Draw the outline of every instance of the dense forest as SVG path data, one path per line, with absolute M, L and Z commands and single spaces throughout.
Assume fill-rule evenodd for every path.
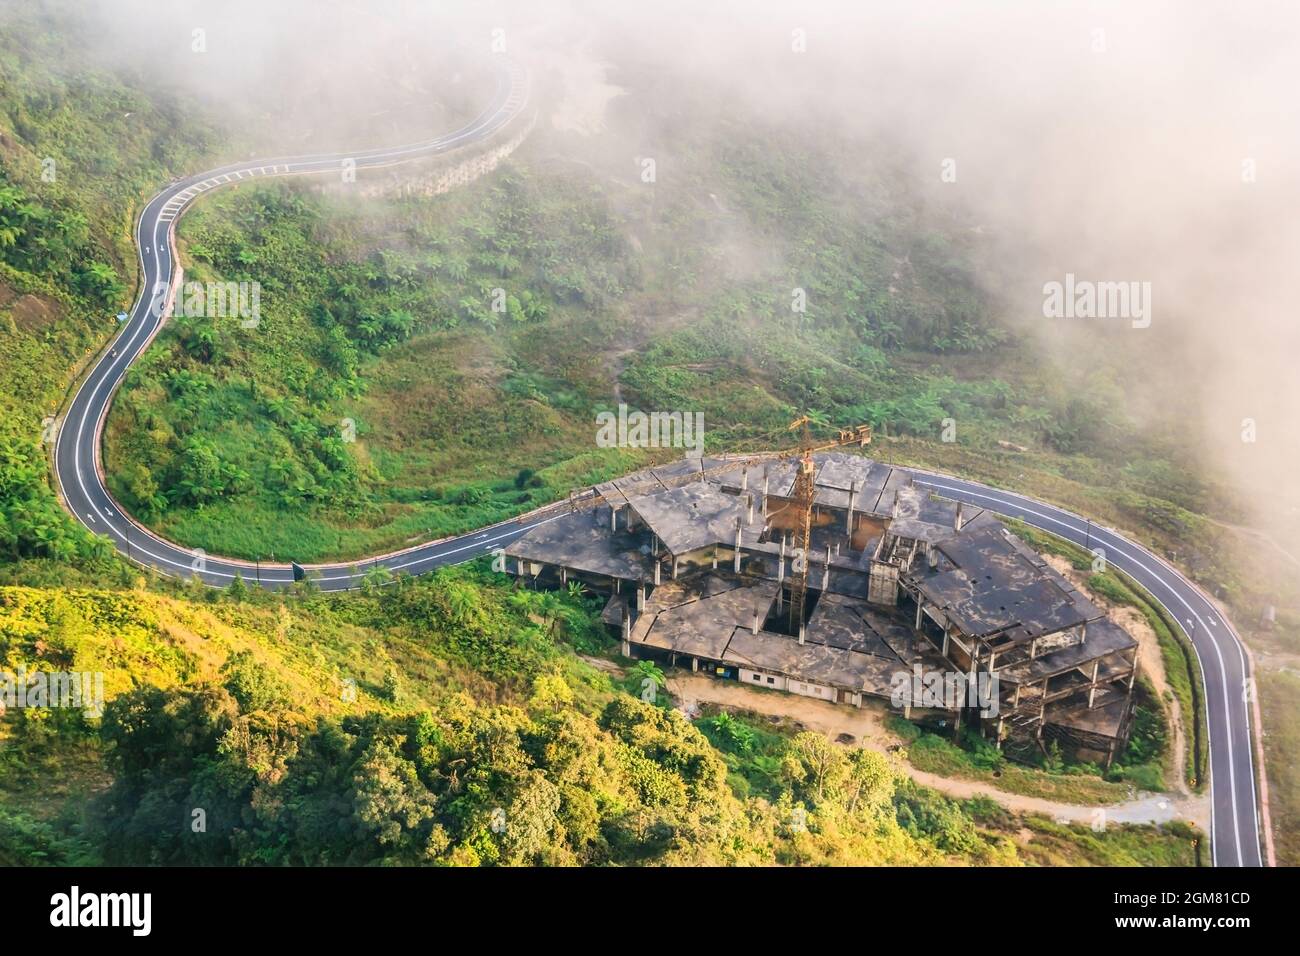
M 39 668 L 104 672 L 108 699 L 102 715 L 17 708 L 0 716 L 0 862 L 307 864 L 1192 864 L 1197 835 L 1187 827 L 1110 827 L 1104 834 L 921 787 L 911 781 L 906 747 L 888 755 L 738 711 L 683 717 L 658 671 L 617 657 L 586 594 L 517 591 L 481 566 L 423 579 L 374 580 L 350 595 L 268 594 L 240 580 L 225 594 L 141 573 L 60 508 L 47 463 L 55 415 L 86 361 L 105 345 L 137 290 L 131 227 L 142 203 L 171 178 L 226 161 L 245 144 L 196 104 L 80 56 L 94 23 L 63 3 L 7 11 L 0 27 L 0 672 Z M 797 132 L 637 98 L 635 90 L 610 115 L 614 135 L 665 111 L 686 130 L 721 123 L 726 135 L 686 143 L 653 190 L 582 158 L 583 145 L 542 125 L 495 174 L 443 197 L 362 201 L 295 182 L 242 187 L 204 198 L 180 225 L 181 258 L 191 278 L 260 283 L 263 317 L 256 330 L 203 316 L 174 319 L 132 372 L 111 411 L 105 457 L 112 491 L 143 521 L 184 543 L 238 556 L 355 557 L 509 516 L 645 461 L 638 453 L 594 448 L 594 414 L 618 403 L 704 411 L 711 447 L 771 447 L 797 412 L 824 426 L 870 421 L 881 436 L 879 453 L 993 480 L 1024 476 L 1039 492 L 1166 542 L 1203 544 L 1215 490 L 1183 466 L 1180 442 L 1143 435 L 1119 411 L 1117 372 L 1101 366 L 1083 383 L 1036 367 L 980 279 L 978 250 L 965 224 L 935 220 L 884 183 L 866 193 Z M 1246 586 L 1217 551 L 1203 569 L 1233 594 Z M 940 439 L 946 420 L 958 422 L 956 442 Z
M 583 659 L 609 647 L 590 600 L 578 593 L 516 591 L 485 570 L 454 570 L 346 596 L 268 595 L 239 583 L 228 593 L 162 595 L 142 586 L 127 591 L 0 588 L 0 669 L 100 670 L 109 675 L 102 717 L 86 717 L 81 711 L 17 709 L 0 727 L 0 862 L 319 864 L 703 864 L 1166 863 L 1192 860 L 1194 830 L 1113 827 L 1103 834 L 1008 813 L 987 800 L 955 801 L 909 782 L 900 755 L 834 743 L 819 733 L 775 730 L 738 715 L 683 718 L 666 692 L 643 701 L 646 673 L 662 688 L 663 675 L 649 664 L 614 677 Z M 1034 840 L 1012 837 L 1031 826 Z

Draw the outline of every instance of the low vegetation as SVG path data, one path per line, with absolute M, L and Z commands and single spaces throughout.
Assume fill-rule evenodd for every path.
M 580 594 L 515 591 L 484 570 L 460 569 L 349 596 L 240 594 L 165 597 L 144 589 L 125 591 L 0 588 L 0 669 L 102 670 L 107 701 L 101 717 L 65 709 L 16 709 L 2 719 L 0 859 L 27 862 L 309 864 L 878 863 L 1014 863 L 1020 860 L 1014 838 L 977 820 L 962 805 L 911 786 L 887 756 L 839 745 L 816 734 L 775 735 L 723 714 L 693 726 L 668 706 L 645 703 L 576 656 L 607 647 L 593 609 Z M 45 780 L 68 781 L 53 793 Z
M 1129 577 L 1112 568 L 1093 572 L 1095 556 L 1056 536 L 1031 528 L 1019 521 L 1010 521 L 1012 530 L 1040 552 L 1057 555 L 1068 560 L 1076 571 L 1087 572 L 1086 587 L 1113 605 L 1133 607 L 1140 612 L 1157 637 L 1165 676 L 1187 727 L 1184 771 L 1187 785 L 1198 791 L 1205 789 L 1208 746 L 1201 694 L 1202 679 L 1195 653 L 1188 640 L 1149 593 Z M 1134 733 L 1139 743 L 1130 747 L 1130 759 L 1134 759 L 1138 752 L 1167 753 L 1162 729 L 1160 746 L 1148 738 L 1156 734 L 1157 721 L 1151 708 L 1143 709 L 1139 704 Z M 1137 784 L 1151 790 L 1159 788 L 1146 786 L 1159 768 L 1139 768 L 1127 770 Z M 1142 687 L 1149 700 L 1154 694 L 1145 680 Z
M 653 192 L 578 156 L 541 128 L 513 161 L 474 186 L 437 199 L 368 205 L 277 183 L 207 196 L 182 224 L 183 259 L 191 278 L 261 283 L 263 318 L 256 331 L 201 317 L 175 320 L 130 377 L 110 416 L 107 453 L 113 492 L 156 529 L 216 554 L 346 559 L 491 522 L 646 461 L 642 453 L 594 447 L 594 413 L 617 404 L 704 412 L 710 444 L 737 448 L 781 444 L 788 419 L 807 411 L 817 424 L 873 423 L 880 456 L 1010 485 L 1095 515 L 1173 553 L 1243 613 L 1278 604 L 1277 643 L 1295 653 L 1295 586 L 1251 571 L 1250 553 L 1216 546 L 1239 511 L 1190 453 L 1177 413 L 1139 425 L 1123 414 L 1144 358 L 1078 352 L 1071 369 L 1055 368 L 1025 343 L 985 289 L 979 245 L 966 224 L 927 219 L 886 168 L 850 175 L 793 129 L 771 129 L 754 117 L 714 117 L 685 95 L 671 122 L 700 124 Z M 62 512 L 48 478 L 49 424 L 87 360 L 109 339 L 138 282 L 131 227 L 141 202 L 170 178 L 229 158 L 237 141 L 193 104 L 86 61 L 75 5 L 56 13 L 5 9 L 0 65 L 0 670 L 32 665 L 104 670 L 110 700 L 104 717 L 16 710 L 0 718 L 0 862 L 709 863 L 1191 863 L 1193 837 L 1182 828 L 1114 828 L 1100 835 L 917 789 L 898 767 L 852 750 L 711 718 L 694 727 L 581 661 L 605 642 L 581 596 L 512 592 L 479 571 L 448 572 L 335 598 L 304 592 L 273 598 L 242 582 L 227 595 L 143 577 Z M 1262 681 L 1277 822 L 1294 823 L 1299 790 L 1286 776 L 1298 746 L 1284 673 Z M 609 118 L 614 135 L 659 108 L 633 91 Z M 1175 692 L 1189 715 L 1195 671 L 1179 685 L 1171 632 L 1160 637 Z M 973 751 L 921 745 L 921 758 L 972 765 Z M 1054 774 L 1075 787 L 1122 788 L 1093 774 Z M 1300 852 L 1289 837 L 1279 847 L 1288 863 Z

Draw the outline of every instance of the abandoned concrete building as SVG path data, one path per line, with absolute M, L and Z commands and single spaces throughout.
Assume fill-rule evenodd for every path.
M 686 459 L 594 486 L 578 506 L 537 526 L 506 548 L 507 570 L 531 587 L 562 586 L 573 580 L 608 598 L 603 620 L 620 634 L 624 654 L 704 671 L 717 677 L 859 707 L 867 696 L 889 700 L 915 720 L 956 730 L 965 722 L 999 744 L 1046 748 L 1052 741 L 1081 758 L 1110 764 L 1128 737 L 1137 669 L 1137 642 L 990 513 L 934 497 L 905 471 L 860 455 L 834 451 L 806 459 L 815 476 L 808 554 L 791 547 L 798 509 L 791 503 L 799 460 L 730 466 L 728 459 Z M 958 678 L 993 690 L 990 699 L 935 699 L 913 693 L 921 675 Z M 791 580 L 797 570 L 806 584 L 806 598 L 790 616 Z

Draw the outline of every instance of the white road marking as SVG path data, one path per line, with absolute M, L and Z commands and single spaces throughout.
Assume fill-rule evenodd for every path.
M 366 160 L 368 165 L 384 165 L 401 161 L 400 157 L 443 149 L 474 137 L 487 128 L 495 121 L 502 120 L 509 111 L 502 107 L 490 108 L 461 130 L 430 142 L 403 148 L 373 150 L 355 154 L 351 158 Z M 78 485 L 83 495 L 92 508 L 103 517 L 86 487 L 81 467 L 81 439 L 91 411 L 96 405 L 96 399 L 101 389 L 110 379 L 106 374 L 92 388 L 88 404 L 81 409 L 77 432 L 77 439 L 73 447 L 73 456 Z M 158 238 L 159 227 L 164 223 L 170 223 L 175 219 L 175 215 L 168 217 L 162 214 L 171 203 L 178 203 L 177 209 L 199 194 L 206 191 L 216 185 L 216 177 L 210 177 L 185 189 L 167 201 L 153 221 L 154 238 Z M 157 253 L 153 252 L 154 246 L 145 246 L 142 242 L 148 208 L 147 205 L 137 225 L 137 246 L 152 254 L 154 277 L 161 276 L 161 264 Z M 400 568 L 464 551 L 465 547 L 423 556 L 396 566 Z M 174 568 L 190 569 L 191 565 L 178 562 L 152 552 L 145 548 L 140 548 L 142 553 Z M 85 387 L 95 376 L 93 371 L 74 396 L 69 415 L 70 421 Z M 144 537 L 184 554 L 190 553 L 158 538 L 140 528 Z M 268 174 L 267 165 L 256 167 L 246 167 L 240 170 L 241 175 L 246 170 L 249 176 Z M 138 335 L 150 324 L 141 322 L 126 344 L 129 351 L 133 347 Z M 310 161 L 322 162 L 326 160 L 336 162 L 340 157 L 336 155 L 321 157 L 307 157 L 296 162 L 305 164 Z M 277 163 L 271 165 L 273 175 L 283 169 L 287 174 L 291 169 L 291 163 Z M 96 424 L 96 445 L 98 443 L 105 407 Z M 219 577 L 233 578 L 232 574 L 212 569 L 208 574 Z M 125 536 L 105 518 L 105 522 L 111 533 L 116 533 L 120 538 Z M 142 253 L 141 262 L 147 279 L 149 275 L 148 263 Z M 500 540 L 523 529 L 516 529 L 491 540 Z M 351 574 L 322 580 L 343 580 L 352 578 Z M 96 522 L 94 515 L 87 511 L 86 516 L 92 523 Z M 138 302 L 133 312 L 138 313 L 143 299 Z M 112 361 L 108 367 L 110 372 L 117 364 Z M 56 476 L 62 486 L 62 479 L 56 468 Z M 500 84 L 498 80 L 498 90 L 494 97 L 499 96 Z M 280 580 L 272 574 L 270 581 Z M 135 562 L 144 566 L 144 561 Z M 152 563 L 148 566 L 158 567 Z
M 1227 705 L 1231 698 L 1227 684 L 1226 666 L 1217 639 L 1209 640 L 1219 664 L 1219 674 L 1224 703 L 1223 713 L 1226 732 L 1230 800 L 1233 814 L 1233 840 L 1238 866 L 1243 866 L 1238 807 L 1236 798 L 1235 773 L 1231 708 Z M 1112 545 L 1112 550 L 1131 561 L 1158 582 L 1184 605 L 1198 621 L 1203 622 L 1199 614 L 1175 588 L 1153 570 L 1116 545 Z M 952 486 L 928 482 L 919 482 L 943 490 L 1004 504 L 1008 503 L 995 497 Z M 1081 529 L 1021 505 L 1015 505 L 1027 513 L 1080 534 Z M 1090 525 L 1093 537 L 1104 537 L 1108 533 L 1114 540 L 1119 538 L 1117 533 L 1098 525 Z M 1013 492 L 1003 492 L 1006 496 L 1028 501 L 1033 500 Z M 1217 866 L 1218 840 L 1212 840 L 1212 849 Z M 1214 774 L 1210 773 L 1211 803 L 1214 799 Z M 1141 546 L 1121 538 L 1131 547 L 1144 551 Z M 1249 716 L 1246 717 L 1247 739 L 1250 740 Z M 1251 780 L 1252 796 L 1254 792 L 1254 776 L 1252 768 Z M 1199 650 L 1192 641 L 1193 649 L 1199 659 Z M 1238 655 L 1242 654 L 1238 638 Z M 1202 663 L 1201 669 L 1204 676 L 1205 669 Z M 1253 753 L 1250 762 L 1253 769 Z M 1247 673 L 1243 665 L 1242 674 Z
M 510 67 L 510 84 L 508 94 L 498 107 L 490 107 L 464 129 L 435 140 L 402 148 L 372 150 L 354 154 L 352 158 L 367 166 L 376 167 L 401 162 L 404 157 L 413 154 L 426 154 L 444 151 L 474 136 L 494 123 L 501 124 L 524 99 L 520 93 L 527 74 L 521 69 Z M 110 376 L 106 374 L 92 387 L 90 402 L 81 408 L 73 451 L 74 465 L 80 490 L 93 509 L 98 510 L 86 487 L 81 469 L 81 438 L 92 409 L 96 407 L 96 398 L 100 390 L 109 380 Z M 196 196 L 218 184 L 212 180 L 207 180 L 187 188 L 169 199 L 160 212 L 153 220 L 152 226 L 155 237 L 163 224 L 172 222 L 182 207 Z M 482 547 L 486 542 L 476 539 L 473 543 L 457 548 L 442 550 L 435 548 L 431 551 L 417 548 L 411 552 L 413 556 L 411 560 L 390 566 L 395 569 L 446 559 L 451 555 Z M 315 157 L 307 157 L 284 164 L 273 164 L 271 175 L 278 174 L 282 165 L 285 172 L 291 172 L 294 165 L 306 172 L 323 171 L 332 162 L 337 162 L 340 157 L 336 155 L 323 155 Z M 138 302 L 132 320 L 136 327 L 132 332 L 126 346 L 130 358 L 125 359 L 127 365 L 134 356 L 134 345 L 141 332 L 151 332 L 157 325 L 143 320 L 136 325 L 135 318 L 144 318 Z M 1199 619 L 1199 613 L 1187 603 L 1186 599 L 1159 576 L 1140 561 L 1125 555 L 1173 594 Z M 526 526 L 520 525 L 489 540 L 497 541 L 518 535 L 529 529 L 556 519 L 559 515 Z M 268 175 L 267 166 L 241 168 L 236 174 L 238 179 L 260 175 Z M 71 419 L 86 384 L 93 380 L 100 366 L 95 369 L 75 395 L 69 413 Z M 1025 513 L 1034 515 L 1078 533 L 1078 529 L 1072 528 L 1066 523 L 1024 507 Z M 1229 774 L 1232 778 L 1235 769 L 1231 751 L 1232 742 L 1230 713 L 1224 716 L 1228 722 Z M 154 247 L 146 246 L 144 252 L 153 256 L 155 278 L 161 277 L 161 265 Z M 166 564 L 179 568 L 187 566 L 142 549 L 144 553 Z M 1221 676 L 1226 683 L 1226 670 L 1217 641 L 1211 641 L 1219 658 Z M 286 581 L 274 569 L 267 569 L 266 580 L 274 582 Z M 148 206 L 137 225 L 137 236 L 142 239 Z M 1243 673 L 1247 673 L 1242 648 L 1238 639 L 1237 650 Z M 147 532 L 143 532 L 145 538 L 170 548 L 176 547 L 158 539 Z M 346 575 L 320 578 L 328 581 L 351 580 L 353 575 Z M 1238 820 L 1235 787 L 1232 791 L 1234 823 Z M 1237 846 L 1239 864 L 1241 858 L 1239 829 L 1234 828 Z M 96 445 L 102 428 L 102 413 L 96 425 Z M 959 492 L 985 498 L 991 501 L 999 500 L 959 489 L 951 489 Z M 230 578 L 234 575 L 218 571 L 209 572 L 212 576 Z M 1032 500 L 1010 492 L 1006 496 L 1032 502 Z M 145 268 L 145 277 L 150 276 L 143 254 L 140 261 Z M 112 372 L 118 364 L 111 361 L 106 371 Z M 86 516 L 91 523 L 96 522 L 95 516 L 87 511 Z M 499 79 L 497 93 L 493 100 L 499 99 L 502 87 Z M 1211 774 L 1211 800 L 1213 801 L 1214 776 Z M 110 531 L 121 534 L 105 519 Z M 230 173 L 224 175 L 224 181 L 230 182 Z M 1224 692 L 1226 701 L 1228 697 L 1225 683 Z M 1218 841 L 1214 843 L 1217 858 Z M 56 473 L 62 487 L 62 477 Z M 1251 784 L 1253 792 L 1254 782 L 1252 775 Z M 1119 537 L 1111 532 L 1112 539 Z M 163 215 L 164 212 L 171 212 L 170 216 Z M 1124 554 L 1117 547 L 1116 553 Z M 180 549 L 174 549 L 181 553 L 187 553 Z M 1246 728 L 1249 736 L 1249 720 Z M 1193 646 L 1199 658 L 1199 651 Z M 316 166 L 314 170 L 307 167 Z

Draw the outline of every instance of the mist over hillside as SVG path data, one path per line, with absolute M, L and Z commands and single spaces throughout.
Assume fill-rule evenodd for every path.
M 1288 2 L 986 2 L 470 0 L 0 0 L 0 670 L 107 672 L 104 713 L 0 712 L 0 862 L 483 865 L 1092 863 L 1203 865 L 1246 833 L 1264 746 L 1280 859 L 1300 860 L 1300 595 L 1289 534 L 1300 530 L 1300 387 L 1291 279 L 1300 245 L 1300 12 Z M 1125 633 L 1124 703 L 1103 759 L 1034 740 L 1012 753 L 1002 730 L 838 694 L 812 701 L 630 635 L 645 608 L 700 575 L 745 576 L 739 518 L 733 559 L 668 550 L 652 523 L 590 518 L 621 564 L 578 556 L 509 547 L 584 522 L 570 496 L 681 457 L 681 448 L 600 439 L 600 417 L 629 409 L 689 414 L 705 455 L 782 450 L 868 423 L 871 444 L 835 450 L 880 479 L 876 511 L 828 518 L 881 621 L 924 640 L 924 595 L 873 581 L 891 544 L 905 567 L 940 573 L 938 547 L 898 546 L 910 501 L 931 544 L 970 529 L 1007 546 L 1097 613 L 1068 638 Z M 193 286 L 257 291 L 256 319 L 185 306 L 160 317 L 145 306 L 180 273 Z M 260 158 L 410 146 L 349 177 Z M 780 550 L 773 593 L 786 605 L 786 525 L 770 521 L 766 472 L 756 545 Z M 697 616 L 682 631 L 768 634 L 758 597 L 751 626 Z M 195 191 L 180 179 L 245 159 L 248 174 Z M 829 537 L 823 573 L 798 577 L 825 612 L 833 589 Z M 172 826 L 206 801 L 219 841 Z M 1135 816 L 1105 833 L 1088 828 L 1089 810 L 1114 805 Z M 818 491 L 791 492 L 810 542 Z M 446 151 L 437 139 L 486 115 L 487 125 Z M 1072 660 L 1061 673 L 1095 683 L 1103 669 Z M 527 826 L 506 836 L 495 816 L 503 806 Z M 873 617 L 844 624 L 855 648 Z M 785 636 L 810 653 L 794 614 Z M 1228 667 L 1205 649 L 1222 636 Z M 946 660 L 950 625 L 934 617 Z
M 1126 384 L 1125 416 L 1158 424 L 1172 414 L 1191 422 L 1209 468 L 1229 475 L 1249 497 L 1290 495 L 1299 448 L 1292 424 L 1300 399 L 1289 365 L 1298 343 L 1287 277 L 1300 241 L 1296 89 L 1300 77 L 1300 16 L 1287 3 L 1101 3 L 1054 8 L 1031 2 L 990 5 L 738 2 L 714 4 L 495 4 L 183 2 L 159 6 L 138 0 L 95 7 L 104 62 L 162 65 L 158 78 L 252 121 L 264 121 L 257 138 L 337 146 L 384 134 L 400 136 L 472 108 L 473 97 L 461 85 L 498 41 L 541 79 L 548 120 L 582 138 L 592 158 L 620 159 L 633 179 L 636 157 L 655 156 L 661 183 L 673 177 L 673 157 L 710 134 L 699 125 L 674 129 L 673 96 L 711 104 L 721 118 L 751 116 L 833 145 L 845 169 L 899 177 L 898 189 L 922 194 L 934 213 L 971 224 L 1007 322 L 1046 344 L 1072 375 L 1072 358 L 1092 352 L 1125 352 L 1142 374 Z M 1068 274 L 1087 281 L 1151 283 L 1152 317 L 1146 329 L 1121 321 L 1045 319 L 1043 286 Z M 610 125 L 606 115 L 626 92 L 657 112 Z

